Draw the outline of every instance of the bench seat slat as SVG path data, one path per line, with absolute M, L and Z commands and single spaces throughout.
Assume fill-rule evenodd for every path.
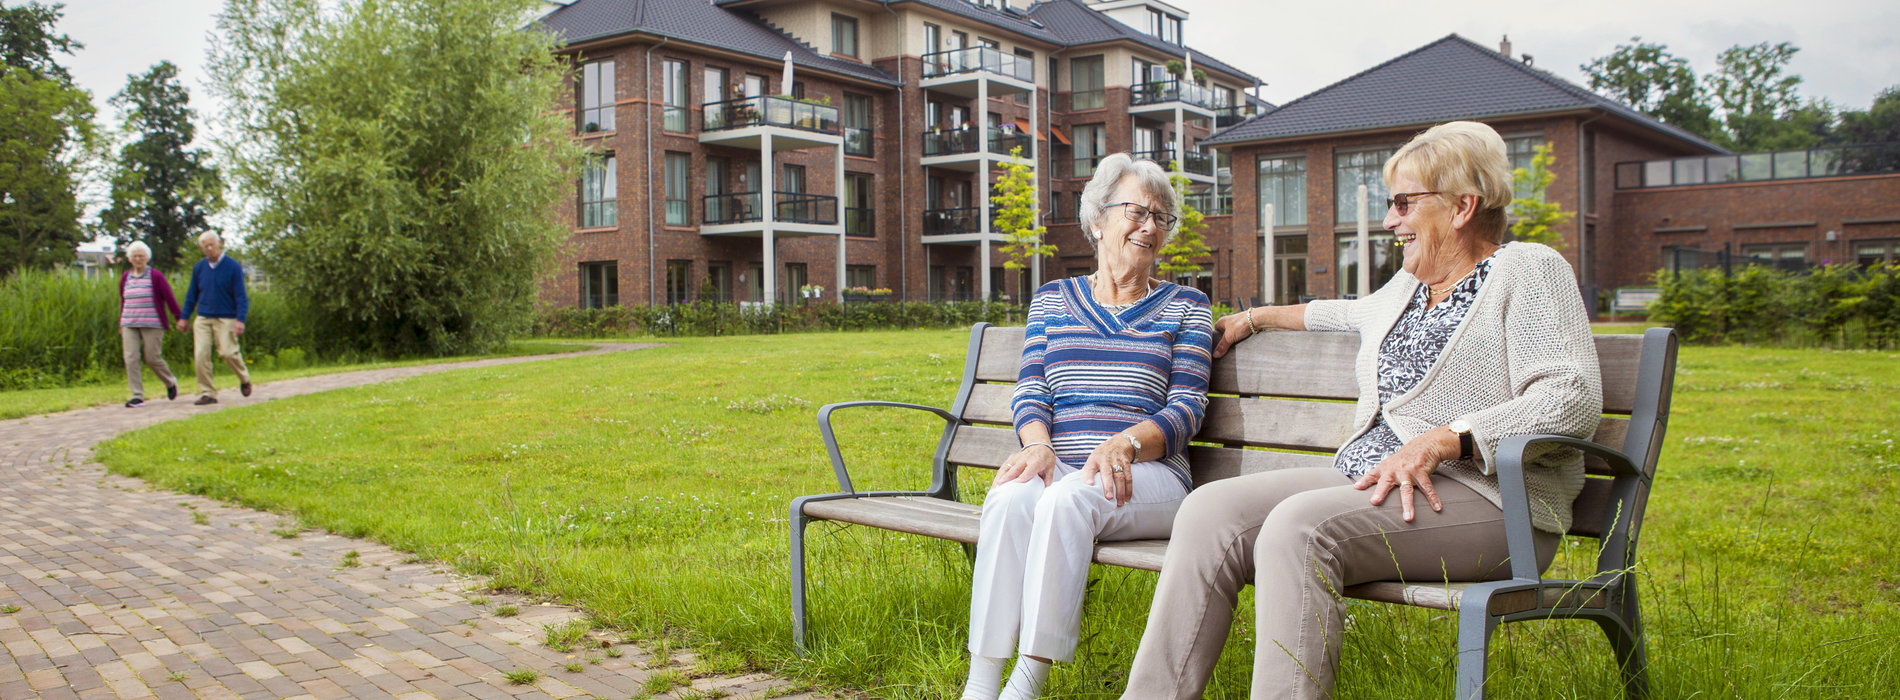
M 972 544 L 977 540 L 980 511 L 978 506 L 928 497 L 898 496 L 868 497 L 807 502 L 803 510 L 810 517 Z M 1159 572 L 1166 549 L 1168 540 L 1140 540 L 1097 544 L 1093 560 L 1105 564 Z

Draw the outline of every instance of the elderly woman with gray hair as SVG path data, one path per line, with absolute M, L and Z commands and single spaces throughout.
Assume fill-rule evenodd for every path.
M 1590 325 L 1570 265 L 1555 250 L 1535 243 L 1500 243 L 1513 184 L 1503 141 L 1489 126 L 1457 121 L 1428 129 L 1396 152 L 1383 169 L 1391 195 L 1383 224 L 1403 247 L 1403 269 L 1384 287 L 1362 299 L 1318 301 L 1298 306 L 1253 308 L 1220 319 L 1217 356 L 1256 332 L 1277 329 L 1357 332 L 1361 343 L 1355 365 L 1360 394 L 1351 434 L 1330 467 L 1286 469 L 1226 479 L 1189 497 L 1174 532 L 1124 699 L 1199 698 L 1225 642 L 1239 589 L 1252 581 L 1256 613 L 1252 698 L 1322 698 L 1331 694 L 1344 626 L 1338 589 L 1373 581 L 1490 580 L 1511 575 L 1494 453 L 1503 438 L 1537 433 L 1589 437 L 1602 414 L 1602 391 Z M 1584 480 L 1581 454 L 1565 448 L 1528 459 L 1524 475 L 1537 537 L 1534 544 L 1540 570 L 1550 564 Z
M 168 399 L 175 399 L 177 394 L 176 379 L 162 357 L 161 348 L 168 317 L 177 317 L 181 310 L 163 273 L 148 266 L 151 256 L 150 248 L 142 242 L 132 242 L 126 249 L 126 258 L 132 267 L 122 274 L 119 286 L 121 301 L 120 325 L 122 342 L 122 357 L 132 397 L 124 404 L 128 409 L 144 405 L 143 369 L 148 365 L 165 386 Z
M 1180 210 L 1166 173 L 1157 164 L 1116 153 L 1103 159 L 1082 196 L 1079 219 L 1097 257 L 1095 273 L 1043 284 L 1031 301 L 1012 414 L 1022 449 L 1004 461 L 983 504 L 974 570 L 970 636 L 971 670 L 962 699 L 995 700 L 1004 663 L 1014 651 L 1020 656 L 1000 697 L 1021 700 L 1040 696 L 1051 662 L 1071 660 L 1077 647 L 1083 598 L 1094 542 L 1165 536 L 1191 485 L 1185 452 L 1203 417 L 1211 358 L 1211 312 L 1201 291 L 1151 279 L 1157 252 L 1172 234 Z

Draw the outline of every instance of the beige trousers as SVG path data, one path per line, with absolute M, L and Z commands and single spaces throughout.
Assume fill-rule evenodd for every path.
M 161 348 L 164 328 L 135 328 L 121 326 L 122 356 L 132 398 L 143 399 L 145 395 L 143 383 L 143 368 L 148 365 L 167 388 L 176 384 L 176 379 L 162 356 Z
M 200 395 L 217 398 L 217 390 L 213 383 L 214 366 L 212 356 L 212 350 L 215 343 L 217 356 L 223 360 L 237 376 L 241 383 L 249 383 L 249 373 L 240 353 L 240 349 L 235 332 L 236 318 L 211 318 L 200 316 L 193 322 L 194 340 L 194 364 Z
M 1193 491 L 1180 508 L 1143 638 L 1136 655 L 1123 699 L 1200 698 L 1225 643 L 1240 589 L 1250 581 L 1255 585 L 1256 641 L 1251 698 L 1323 698 L 1330 695 L 1341 647 L 1343 587 L 1374 581 L 1488 580 L 1509 577 L 1502 510 L 1470 489 L 1446 477 L 1432 480 L 1444 507 L 1434 514 L 1420 495 L 1415 522 L 1404 523 L 1396 493 L 1379 506 L 1369 505 L 1370 491 L 1353 490 L 1347 477 L 1330 468 L 1271 471 L 1213 482 Z M 1560 537 L 1540 532 L 1536 544 L 1540 570 L 1552 560 Z

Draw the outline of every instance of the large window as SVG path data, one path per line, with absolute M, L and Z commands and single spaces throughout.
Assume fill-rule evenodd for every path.
M 874 156 L 874 134 L 872 128 L 872 97 L 846 92 L 843 96 L 841 115 L 844 134 L 844 150 L 847 155 L 870 157 Z
M 725 102 L 728 98 L 728 73 L 725 68 L 708 67 L 703 70 L 703 100 L 707 103 Z
M 666 273 L 666 303 L 673 304 L 690 302 L 692 260 L 667 260 Z
M 584 169 L 581 187 L 581 229 L 613 227 L 617 225 L 617 160 L 611 153 L 589 160 Z
M 1337 246 L 1337 293 L 1341 296 L 1362 296 L 1380 288 L 1392 278 L 1400 268 L 1402 260 L 1400 252 L 1394 241 L 1394 236 L 1389 233 L 1371 233 L 1369 237 L 1371 281 L 1369 290 L 1360 290 L 1358 283 L 1358 248 L 1356 235 L 1343 234 L 1336 236 Z
M 1267 303 L 1286 305 L 1300 303 L 1307 293 L 1308 239 L 1303 235 L 1277 235 L 1274 239 L 1274 256 L 1275 274 L 1273 296 Z
M 1750 244 L 1741 246 L 1740 251 L 1743 257 L 1754 263 L 1796 269 L 1804 269 L 1807 256 L 1808 243 L 1771 243 L 1769 244 Z
M 682 226 L 691 225 L 690 187 L 689 182 L 691 158 L 688 153 L 666 152 L 665 157 L 665 221 L 667 225 Z
M 873 175 L 862 173 L 847 173 L 844 183 L 845 225 L 845 234 L 856 236 L 875 236 L 874 222 L 875 218 L 873 195 L 875 191 Z
M 670 132 L 685 133 L 689 131 L 689 103 L 688 68 L 686 62 L 668 58 L 663 65 L 663 90 L 664 112 L 663 129 Z
M 1103 56 L 1076 57 L 1070 61 L 1071 69 L 1071 110 L 1081 110 L 1102 108 L 1105 104 L 1105 66 Z
M 719 302 L 732 302 L 731 267 L 729 262 L 720 261 L 708 263 L 706 288 L 710 291 L 711 295 L 709 299 L 702 294 L 702 299 Z
M 618 295 L 617 262 L 585 262 L 580 264 L 580 302 L 582 308 L 602 308 L 619 305 Z
M 1149 16 L 1149 33 L 1153 36 L 1169 43 L 1178 45 L 1182 43 L 1182 20 L 1153 8 L 1148 10 Z
M 1856 264 L 1863 266 L 1869 266 L 1896 262 L 1900 262 L 1900 238 L 1891 240 L 1859 240 L 1853 242 Z
M 611 59 L 583 64 L 582 74 L 580 130 L 584 133 L 615 130 L 615 68 Z
M 876 288 L 875 273 L 876 269 L 874 265 L 848 265 L 846 271 L 846 288 Z
M 1073 177 L 1092 177 L 1100 158 L 1107 154 L 1105 125 L 1096 124 L 1094 125 L 1081 125 L 1073 127 L 1074 145 L 1074 154 Z
M 1306 207 L 1306 159 L 1302 157 L 1287 157 L 1283 158 L 1263 158 L 1258 163 L 1258 205 L 1255 211 L 1264 211 L 1264 205 L 1273 205 L 1273 226 L 1301 226 L 1307 224 Z
M 1345 227 L 1358 221 L 1359 204 L 1357 197 L 1357 186 L 1362 184 L 1367 186 L 1367 207 L 1371 227 L 1376 230 L 1384 217 L 1384 203 L 1389 194 L 1383 180 L 1383 165 L 1396 149 L 1383 149 L 1337 153 L 1335 157 L 1335 221 L 1338 226 Z
M 1530 170 L 1536 147 L 1542 144 L 1542 137 L 1532 136 L 1505 138 L 1506 152 L 1509 166 L 1514 171 L 1518 169 Z M 1531 190 L 1528 183 L 1520 183 L 1514 187 L 1513 198 L 1526 198 L 1530 196 Z
M 777 192 L 794 193 L 804 193 L 806 186 L 806 169 L 803 165 L 785 164 L 782 168 L 780 181 L 774 185 Z
M 858 45 L 858 22 L 856 18 L 839 14 L 833 14 L 831 19 L 832 35 L 832 51 L 836 54 L 855 58 L 859 56 Z

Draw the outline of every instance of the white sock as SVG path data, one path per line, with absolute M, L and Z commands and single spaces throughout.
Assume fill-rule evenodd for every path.
M 1003 667 L 1005 659 L 973 655 L 969 676 L 961 696 L 965 700 L 997 700 Z
M 1035 700 L 1040 697 L 1052 664 L 1019 655 L 1016 665 L 1012 671 L 1008 682 L 999 700 Z

